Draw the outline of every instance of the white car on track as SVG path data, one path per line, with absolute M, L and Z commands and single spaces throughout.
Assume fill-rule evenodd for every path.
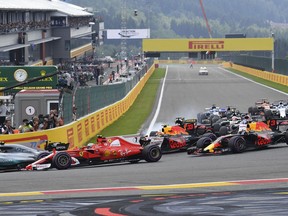
M 199 75 L 208 75 L 208 71 L 207 67 L 200 67 L 199 71 Z

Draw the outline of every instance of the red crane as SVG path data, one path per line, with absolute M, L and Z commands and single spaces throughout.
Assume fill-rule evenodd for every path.
M 204 6 L 202 0 L 199 0 L 201 7 L 202 11 L 206 24 L 206 25 L 210 38 L 212 38 L 211 30 L 209 24 L 205 11 Z

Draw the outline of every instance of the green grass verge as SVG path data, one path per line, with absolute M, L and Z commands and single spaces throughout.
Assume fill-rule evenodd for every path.
M 288 93 L 288 86 L 283 85 L 270 81 L 254 76 L 237 70 L 233 69 L 228 69 L 232 72 L 235 73 L 252 80 L 256 82 L 260 83 L 273 88 L 284 92 L 287 93 Z
M 136 99 L 133 105 L 129 109 L 126 113 L 125 113 L 117 120 L 114 123 L 107 127 L 98 134 L 100 134 L 106 137 L 112 136 L 132 134 L 137 134 L 151 113 L 154 105 L 159 87 L 161 80 L 165 75 L 165 69 L 157 68 L 153 73 Z M 89 141 L 89 143 L 94 143 L 96 140 L 96 136 Z

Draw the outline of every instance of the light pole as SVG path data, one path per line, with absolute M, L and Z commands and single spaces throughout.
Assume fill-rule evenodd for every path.
M 272 49 L 272 73 L 274 73 L 275 69 L 274 65 L 275 57 L 274 48 L 274 44 L 275 36 L 273 32 L 271 34 L 273 42 Z

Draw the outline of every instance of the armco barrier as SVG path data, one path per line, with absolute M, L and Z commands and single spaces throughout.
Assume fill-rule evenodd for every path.
M 149 69 L 146 74 L 142 77 L 138 83 L 129 93 L 126 97 L 121 100 L 102 109 L 88 115 L 78 120 L 64 126 L 46 130 L 34 132 L 24 133 L 18 134 L 0 135 L 0 141 L 7 143 L 20 143 L 30 147 L 44 149 L 45 141 L 47 140 L 51 142 L 59 142 L 70 143 L 69 148 L 80 147 L 87 143 L 90 139 L 98 134 L 102 130 L 109 125 L 115 121 L 122 115 L 127 111 L 134 102 L 155 69 L 154 63 Z
M 225 67 L 232 68 L 239 71 L 255 76 L 260 78 L 274 82 L 285 86 L 288 86 L 288 76 L 283 75 L 265 71 L 255 69 L 239 65 L 235 64 L 234 64 L 231 62 L 226 62 L 222 64 Z
M 192 61 L 193 63 L 194 64 L 220 64 L 224 61 L 220 60 L 196 60 L 192 59 L 194 60 L 155 60 L 154 63 L 157 64 L 191 64 Z

